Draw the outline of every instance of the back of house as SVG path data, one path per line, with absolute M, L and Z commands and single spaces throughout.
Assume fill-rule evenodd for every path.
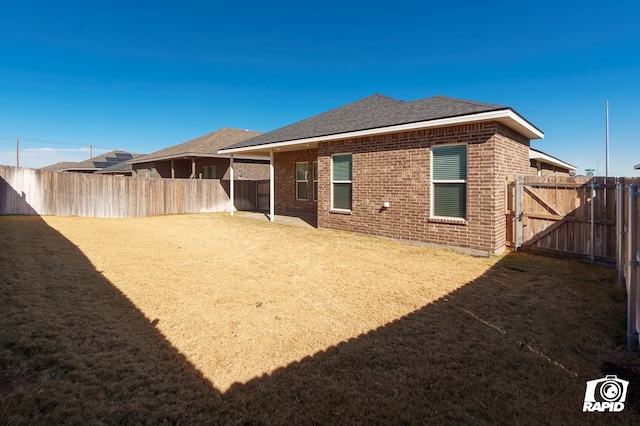
M 535 174 L 530 157 L 530 140 L 543 138 L 543 132 L 510 107 L 438 96 L 406 102 L 379 95 L 374 95 L 221 149 L 218 154 L 271 156 L 274 193 L 272 211 L 278 214 L 316 214 L 319 227 L 339 229 L 399 239 L 457 247 L 479 252 L 499 253 L 505 249 L 506 230 L 505 215 L 505 181 L 508 175 Z

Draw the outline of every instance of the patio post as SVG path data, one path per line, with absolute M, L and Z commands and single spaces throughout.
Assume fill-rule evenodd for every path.
M 230 154 L 230 164 L 229 168 L 230 180 L 230 215 L 234 216 L 234 158 L 233 154 Z
M 269 169 L 269 183 L 270 213 L 269 217 L 271 222 L 275 222 L 274 195 L 274 154 L 273 150 L 268 151 L 270 152 L 269 160 L 270 158 Z

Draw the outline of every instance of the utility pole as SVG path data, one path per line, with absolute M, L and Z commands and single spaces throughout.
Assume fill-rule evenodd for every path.
M 609 176 L 609 101 L 605 101 L 606 111 L 606 162 L 605 160 L 606 165 L 605 170 L 606 168 L 606 173 L 605 175 L 607 179 Z
M 19 139 L 20 138 L 16 137 L 16 167 L 19 167 Z

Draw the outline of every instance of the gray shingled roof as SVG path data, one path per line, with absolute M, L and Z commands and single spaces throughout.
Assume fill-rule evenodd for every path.
M 174 158 L 189 157 L 209 157 L 217 155 L 217 151 L 223 147 L 263 134 L 260 132 L 230 128 L 224 128 L 213 132 L 188 141 L 131 160 L 128 164 L 134 164 Z
M 442 96 L 436 96 L 409 102 L 405 102 L 382 95 L 375 94 L 368 97 L 250 139 L 224 147 L 227 149 L 257 146 L 265 144 L 289 141 L 385 127 L 424 121 L 447 118 L 485 112 L 511 109 L 505 106 L 458 99 Z
M 73 167 L 79 163 L 77 162 L 57 162 L 57 163 L 39 168 L 42 170 L 57 171 L 61 171 L 66 170 Z
M 99 174 L 132 174 L 132 165 L 125 161 L 123 161 L 118 163 L 100 170 L 95 173 Z M 134 159 L 141 156 L 141 154 L 132 154 L 132 159 Z
M 130 153 L 125 151 L 116 150 L 79 162 L 63 162 L 43 167 L 40 169 L 58 171 L 97 171 L 121 162 L 130 160 L 134 156 Z

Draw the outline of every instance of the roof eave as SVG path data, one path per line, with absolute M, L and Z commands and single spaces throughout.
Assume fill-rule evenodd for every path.
M 576 167 L 570 164 L 564 162 L 556 158 L 537 150 L 531 149 L 529 151 L 529 157 L 530 159 L 539 161 L 556 166 L 558 166 L 570 170 L 577 171 Z
M 229 154 L 209 154 L 201 153 L 188 152 L 184 153 L 181 153 L 155 157 L 145 158 L 142 159 L 138 158 L 127 161 L 127 164 L 137 164 L 153 162 L 158 161 L 163 161 L 179 159 L 192 158 L 229 158 Z M 262 160 L 265 158 L 262 156 L 249 155 L 245 155 L 240 157 L 234 157 L 237 159 L 253 159 Z
M 252 146 L 233 148 L 224 148 L 219 150 L 218 154 L 228 154 L 275 149 L 315 143 L 319 142 L 359 137 L 436 127 L 483 121 L 499 121 L 526 137 L 530 139 L 543 139 L 545 134 L 509 107 L 498 110 L 417 122 L 382 127 L 307 138 L 275 142 Z

